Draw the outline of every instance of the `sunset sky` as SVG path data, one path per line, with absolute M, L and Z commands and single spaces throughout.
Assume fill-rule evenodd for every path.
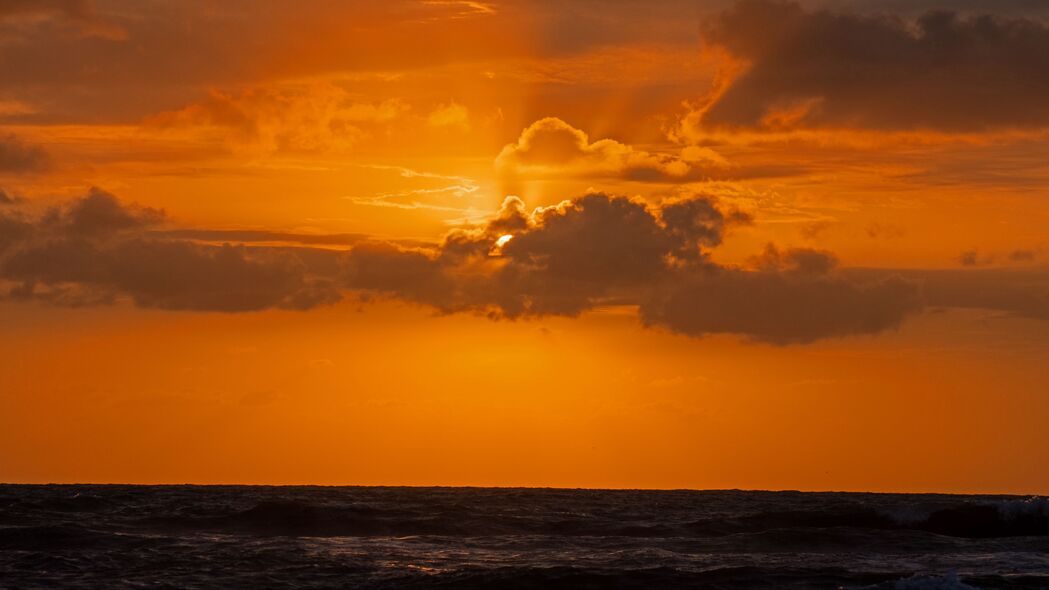
M 1049 488 L 1049 61 L 1049 3 L 1033 0 L 754 0 L 378 1 L 0 0 L 0 481 L 724 488 L 1045 493 Z

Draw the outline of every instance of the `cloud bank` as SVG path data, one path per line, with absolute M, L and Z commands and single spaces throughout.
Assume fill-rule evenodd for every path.
M 34 217 L 24 212 L 0 213 L 0 278 L 10 284 L 9 298 L 38 299 L 65 305 L 107 304 L 125 296 L 141 307 L 180 310 L 217 311 L 247 311 L 274 308 L 306 309 L 340 299 L 333 283 L 311 275 L 303 258 L 284 249 L 256 249 L 233 245 L 209 246 L 185 240 L 151 239 L 148 232 L 164 222 L 164 212 L 120 203 L 114 196 L 94 188 L 87 195 L 61 207 L 53 207 Z
M 27 144 L 13 135 L 0 135 L 0 174 L 5 173 L 18 174 L 43 171 L 47 168 L 49 161 L 47 153 L 40 147 Z
M 795 2 L 776 0 L 743 0 L 707 24 L 703 36 L 707 45 L 725 51 L 743 64 L 742 70 L 705 109 L 701 123 L 710 126 L 760 127 L 793 126 L 869 128 L 883 130 L 929 129 L 952 132 L 1049 126 L 1049 25 L 1039 20 L 988 15 L 965 15 L 945 10 L 929 11 L 912 22 L 895 16 L 856 14 L 826 10 L 808 11 Z
M 124 299 L 144 308 L 229 312 L 281 309 L 307 310 L 349 297 L 391 299 L 427 306 L 441 313 L 466 312 L 507 319 L 578 315 L 603 305 L 635 305 L 642 324 L 689 336 L 728 334 L 781 345 L 889 331 L 926 307 L 979 307 L 1031 318 L 1049 319 L 1049 275 L 1044 269 L 969 271 L 905 271 L 840 269 L 833 253 L 809 248 L 780 249 L 771 245 L 743 266 L 720 265 L 710 256 L 732 229 L 750 223 L 748 215 L 723 208 L 704 195 L 652 204 L 630 198 L 596 193 L 528 212 L 520 199 L 508 197 L 497 215 L 481 226 L 458 228 L 433 246 L 413 248 L 353 236 L 314 240 L 316 244 L 341 243 L 346 250 L 318 249 L 306 245 L 214 244 L 199 240 L 246 238 L 244 242 L 294 235 L 172 229 L 163 211 L 123 203 L 104 191 L 92 189 L 87 196 L 34 213 L 26 201 L 9 199 L 0 210 L 0 284 L 7 299 L 32 299 L 60 305 L 110 304 Z

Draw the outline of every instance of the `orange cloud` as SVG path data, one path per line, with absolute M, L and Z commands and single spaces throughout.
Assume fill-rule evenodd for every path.
M 535 122 L 523 131 L 517 141 L 504 147 L 496 159 L 496 166 L 506 174 L 530 177 L 541 177 L 554 175 L 584 177 L 601 177 L 670 182 L 688 182 L 714 175 L 724 176 L 731 166 L 718 154 L 712 150 L 693 146 L 680 151 L 677 155 L 660 154 L 639 150 L 612 139 L 602 139 L 591 142 L 586 133 L 555 117 L 548 117 Z
M 379 102 L 364 102 L 356 100 L 344 89 L 328 84 L 293 84 L 255 88 L 235 94 L 213 91 L 208 98 L 178 110 L 166 112 L 146 118 L 144 125 L 153 128 L 215 134 L 233 149 L 266 152 L 309 152 L 346 150 L 367 136 L 374 128 L 391 122 L 411 110 L 408 105 L 397 99 L 389 99 Z

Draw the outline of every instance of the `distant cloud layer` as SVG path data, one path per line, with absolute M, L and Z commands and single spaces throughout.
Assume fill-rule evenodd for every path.
M 482 226 L 456 229 L 433 247 L 413 248 L 348 235 L 329 240 L 285 234 L 170 229 L 163 211 L 126 204 L 95 188 L 84 197 L 32 214 L 25 202 L 7 198 L 0 210 L 0 282 L 8 299 L 33 299 L 61 305 L 109 304 L 127 298 L 142 308 L 236 312 L 276 308 L 304 310 L 336 302 L 347 296 L 388 298 L 425 305 L 444 313 L 471 312 L 498 318 L 576 316 L 601 305 L 636 304 L 642 323 L 691 336 L 726 333 L 777 344 L 803 343 L 831 337 L 877 333 L 895 328 L 926 305 L 983 307 L 1034 318 L 1049 318 L 1049 279 L 1044 271 L 908 271 L 839 269 L 834 254 L 809 248 L 779 249 L 771 245 L 744 267 L 715 264 L 710 255 L 731 228 L 751 222 L 746 214 L 721 208 L 710 198 L 699 196 L 652 205 L 626 197 L 592 194 L 529 212 L 518 198 L 508 197 L 498 215 Z M 214 245 L 214 239 L 341 243 L 353 247 L 337 251 L 298 246 Z
M 28 144 L 11 135 L 0 135 L 0 173 L 12 173 L 16 174 L 41 171 L 47 168 L 48 160 L 47 154 L 42 148 Z
M 898 17 L 865 15 L 824 10 L 807 11 L 797 3 L 778 0 L 742 0 L 708 24 L 703 37 L 710 46 L 720 48 L 745 63 L 744 68 L 707 107 L 702 119 L 704 125 L 849 127 L 883 129 L 930 129 L 954 132 L 1049 125 L 1049 25 L 1029 18 L 962 15 L 949 11 L 930 11 L 913 22 Z
M 184 240 L 150 239 L 147 232 L 165 220 L 162 211 L 125 205 L 109 194 L 94 188 L 87 196 L 35 216 L 19 213 L 0 213 L 0 278 L 14 284 L 9 293 L 9 297 L 39 299 L 70 306 L 111 302 L 124 295 L 142 307 L 181 310 L 246 311 L 276 307 L 302 309 L 340 299 L 332 283 L 310 276 L 303 258 L 280 249 L 253 249 L 242 246 L 208 246 Z

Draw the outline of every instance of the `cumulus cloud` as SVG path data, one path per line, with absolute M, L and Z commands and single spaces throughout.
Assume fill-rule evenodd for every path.
M 683 183 L 711 180 L 788 175 L 797 170 L 781 166 L 744 167 L 733 165 L 712 149 L 698 146 L 689 146 L 672 154 L 644 151 L 612 139 L 591 140 L 587 133 L 556 117 L 548 117 L 537 121 L 524 129 L 516 141 L 505 146 L 496 159 L 497 168 L 505 175 L 538 178 L 550 177 L 613 178 L 644 182 Z
M 428 304 L 446 312 L 475 311 L 497 317 L 574 316 L 601 304 L 624 303 L 637 305 L 644 324 L 694 336 L 725 332 L 779 344 L 809 342 L 827 337 L 878 332 L 895 327 L 921 307 L 916 284 L 899 279 L 853 280 L 835 273 L 835 258 L 827 252 L 803 249 L 780 250 L 770 247 L 758 259 L 758 271 L 715 264 L 709 256 L 731 226 L 747 222 L 747 217 L 718 208 L 712 199 L 701 197 L 666 202 L 657 207 L 624 197 L 593 194 L 528 213 L 520 200 L 508 198 L 499 215 L 484 227 L 451 233 L 434 253 L 356 247 L 351 253 L 351 287 Z
M 46 169 L 48 164 L 48 155 L 42 148 L 25 143 L 13 135 L 0 135 L 0 173 L 25 173 L 42 171 Z
M 742 267 L 720 264 L 711 256 L 735 227 L 751 222 L 748 216 L 719 205 L 714 199 L 700 194 L 652 204 L 637 199 L 596 193 L 529 211 L 520 199 L 508 197 L 498 213 L 482 225 L 454 229 L 439 243 L 414 247 L 341 236 L 349 249 L 336 251 L 296 245 L 261 245 L 285 234 L 171 228 L 163 211 L 124 203 L 95 188 L 74 202 L 33 213 L 25 200 L 6 205 L 0 216 L 0 284 L 9 298 L 39 300 L 62 305 L 93 305 L 127 300 L 146 308 L 235 312 L 275 308 L 307 310 L 352 295 L 362 299 L 385 298 L 428 306 L 442 313 L 474 313 L 505 319 L 577 315 L 602 305 L 635 305 L 642 324 L 686 335 L 733 334 L 749 339 L 783 345 L 892 330 L 926 305 L 996 309 L 1026 317 L 1049 319 L 1049 282 L 1044 269 L 1001 271 L 904 271 L 840 269 L 833 253 L 810 248 L 779 248 L 771 244 Z M 244 238 L 240 244 L 212 244 L 208 238 Z
M 808 11 L 796 2 L 777 0 L 742 0 L 708 24 L 704 32 L 705 43 L 730 55 L 740 65 L 736 74 L 703 109 L 703 126 L 781 127 L 785 126 L 854 127 L 895 130 L 932 129 L 952 132 L 1042 126 L 1049 124 L 1049 79 L 1044 74 L 1049 68 L 1049 24 L 1028 18 L 961 14 L 945 10 L 929 11 L 914 21 L 894 16 L 861 14 L 826 10 Z
M 165 221 L 163 211 L 123 204 L 110 194 L 94 188 L 85 196 L 35 216 L 23 211 L 0 215 L 0 278 L 9 285 L 8 295 L 14 298 L 47 300 L 70 305 L 114 301 L 125 296 L 141 307 L 181 310 L 245 311 L 272 308 L 306 309 L 339 300 L 340 296 L 332 281 L 311 275 L 307 262 L 288 249 L 264 249 L 230 245 L 212 246 L 181 240 L 150 238 L 149 231 Z

